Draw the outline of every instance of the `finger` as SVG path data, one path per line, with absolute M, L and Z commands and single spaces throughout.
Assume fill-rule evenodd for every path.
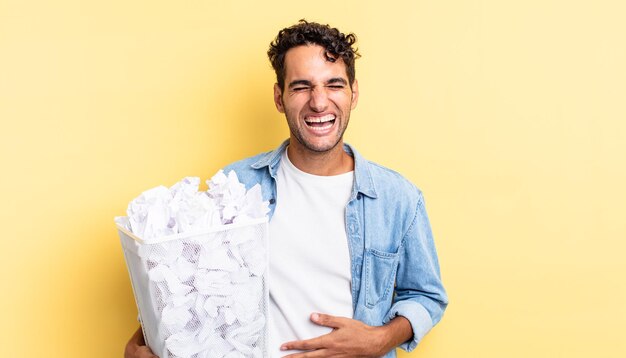
M 307 352 L 296 353 L 285 356 L 282 358 L 308 358 L 325 357 L 329 357 L 329 354 L 327 349 L 320 349 L 316 350 Z
M 332 328 L 341 328 L 346 322 L 347 318 L 334 316 L 326 314 L 317 313 L 313 313 L 310 317 L 311 321 L 319 325 Z
M 311 350 L 323 348 L 324 346 L 325 335 L 317 337 L 311 339 L 295 341 L 288 342 L 281 345 L 281 350 Z

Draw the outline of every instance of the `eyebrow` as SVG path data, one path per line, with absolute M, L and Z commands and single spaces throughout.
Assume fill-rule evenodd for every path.
M 296 80 L 290 82 L 288 87 L 293 88 L 297 86 L 309 86 L 309 87 L 313 85 L 310 80 Z M 329 85 L 340 83 L 345 86 L 347 86 L 349 82 L 344 79 L 346 78 L 338 77 L 334 77 L 325 82 L 328 86 Z
M 307 80 L 295 80 L 291 82 L 290 82 L 288 86 L 290 88 L 292 88 L 301 85 L 308 86 L 312 86 L 312 82 Z M 344 78 L 338 77 L 334 77 L 325 82 L 327 83 L 325 84 L 335 84 L 339 83 L 345 85 L 349 84 L 348 83 Z
M 344 78 L 338 77 L 334 77 L 336 78 L 330 78 L 332 79 L 328 80 L 326 84 L 335 84 L 340 83 L 344 85 L 346 85 L 348 84 L 346 80 Z
M 310 81 L 306 80 L 295 80 L 291 82 L 290 82 L 288 87 L 291 88 L 295 87 L 299 85 L 311 86 L 312 84 Z

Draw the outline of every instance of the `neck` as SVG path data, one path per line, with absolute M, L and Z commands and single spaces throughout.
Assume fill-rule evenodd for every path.
M 354 170 L 354 159 L 343 150 L 343 141 L 341 141 L 331 150 L 324 152 L 315 152 L 307 149 L 300 145 L 296 140 L 292 138 L 287 149 L 289 158 L 292 164 L 301 171 L 314 175 L 325 176 L 340 175 Z

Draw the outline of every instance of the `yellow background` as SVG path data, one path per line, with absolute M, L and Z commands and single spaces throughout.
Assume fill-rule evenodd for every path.
M 264 53 L 279 29 L 303 18 L 328 23 L 358 34 L 362 58 L 356 63 L 361 96 L 346 138 L 370 159 L 398 170 L 424 190 L 437 243 L 443 276 L 452 303 L 442 321 L 413 353 L 405 357 L 626 357 L 626 189 L 626 7 L 623 1 L 495 1 L 277 1 L 42 1 L 0 0 L 0 126 L 1 166 L 0 357 L 118 357 L 137 324 L 133 296 L 112 217 L 125 213 L 126 204 L 143 190 L 193 174 L 206 179 L 228 162 L 275 147 L 287 134 L 283 118 L 274 109 L 271 98 L 274 76 Z

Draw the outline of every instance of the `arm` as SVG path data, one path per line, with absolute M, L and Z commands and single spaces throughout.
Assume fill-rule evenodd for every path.
M 315 324 L 333 328 L 331 333 L 312 339 L 285 343 L 281 346 L 281 350 L 305 350 L 309 352 L 291 354 L 286 357 L 293 358 L 318 357 L 381 357 L 402 343 L 410 340 L 413 335 L 410 322 L 405 317 L 396 317 L 383 326 L 377 327 L 367 325 L 357 320 L 315 313 L 311 315 L 311 319 Z
M 441 281 L 439 265 L 433 238 L 422 194 L 418 191 L 419 198 L 413 220 L 403 239 L 403 248 L 397 275 L 394 302 L 383 322 L 389 322 L 396 317 L 403 316 L 410 322 L 413 332 L 413 336 L 399 347 L 409 352 L 413 350 L 421 340 L 441 318 L 448 303 L 447 295 Z
M 124 354 L 124 358 L 159 358 L 153 354 L 149 347 L 146 346 L 144 339 L 142 330 L 140 326 L 130 339 L 127 344 L 125 348 Z

